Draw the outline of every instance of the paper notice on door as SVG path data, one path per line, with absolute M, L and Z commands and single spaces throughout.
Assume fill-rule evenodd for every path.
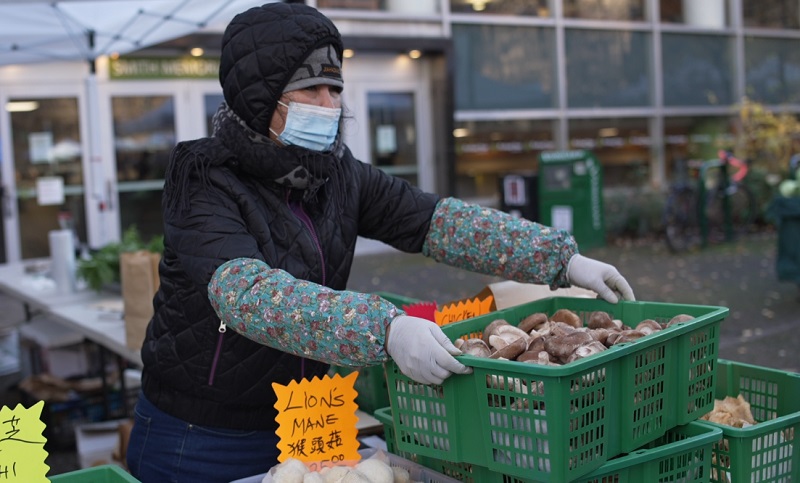
M 59 177 L 41 177 L 36 179 L 36 186 L 37 202 L 40 206 L 51 205 L 60 205 L 64 203 L 65 199 L 63 178 Z
M 53 147 L 53 132 L 33 132 L 28 135 L 29 149 L 29 157 L 31 163 L 49 163 L 51 160 L 51 151 Z
M 567 231 L 571 233 L 573 232 L 573 208 L 570 206 L 562 206 L 556 205 L 551 208 L 551 213 L 552 227 L 558 229 Z

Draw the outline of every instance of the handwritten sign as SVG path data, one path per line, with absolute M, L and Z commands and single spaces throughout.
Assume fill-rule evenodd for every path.
M 26 409 L 19 403 L 13 410 L 4 405 L 0 410 L 0 482 L 39 483 L 45 483 L 49 481 L 46 476 L 49 467 L 45 462 L 47 454 L 44 448 L 46 440 L 43 434 L 45 426 L 40 417 L 45 402 L 41 401 Z
M 491 312 L 491 307 L 494 300 L 492 295 L 482 299 L 476 298 L 443 306 L 441 310 L 435 312 L 435 322 L 441 326 L 454 322 L 461 321 Z
M 331 377 L 326 375 L 321 379 L 315 377 L 310 381 L 303 379 L 299 383 L 293 380 L 287 387 L 273 382 L 272 386 L 277 396 L 275 407 L 278 411 L 276 421 L 280 425 L 276 433 L 280 439 L 277 447 L 282 451 L 278 459 L 281 463 L 290 457 L 305 462 L 312 471 L 346 461 L 356 462 L 361 458 L 358 452 L 356 404 L 355 399 L 357 392 L 353 388 L 358 372 L 352 372 L 344 377 L 338 374 Z

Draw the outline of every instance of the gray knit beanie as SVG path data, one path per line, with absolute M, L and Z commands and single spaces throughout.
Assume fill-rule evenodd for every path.
M 313 51 L 300 67 L 293 74 L 283 91 L 284 93 L 315 85 L 324 84 L 343 88 L 343 83 L 341 71 L 341 63 L 333 46 L 328 44 Z

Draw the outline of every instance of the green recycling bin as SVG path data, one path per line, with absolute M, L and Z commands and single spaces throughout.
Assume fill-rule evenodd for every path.
M 777 277 L 779 281 L 795 282 L 800 287 L 800 197 L 775 197 L 767 208 L 766 216 L 775 222 L 778 230 L 778 236 L 776 264 Z
M 539 160 L 538 188 L 539 204 L 539 220 L 542 224 L 568 231 L 575 237 L 581 250 L 605 245 L 605 232 L 603 208 L 602 179 L 602 167 L 592 152 L 584 150 L 541 152 Z

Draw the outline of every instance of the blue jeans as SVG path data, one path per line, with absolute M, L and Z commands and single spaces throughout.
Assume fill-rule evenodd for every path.
M 134 423 L 127 451 L 127 465 L 132 475 L 144 483 L 177 483 L 226 482 L 264 473 L 278 463 L 277 458 L 280 452 L 277 447 L 278 437 L 271 431 L 234 430 L 194 425 L 167 414 L 156 407 L 140 394 L 134 413 Z

